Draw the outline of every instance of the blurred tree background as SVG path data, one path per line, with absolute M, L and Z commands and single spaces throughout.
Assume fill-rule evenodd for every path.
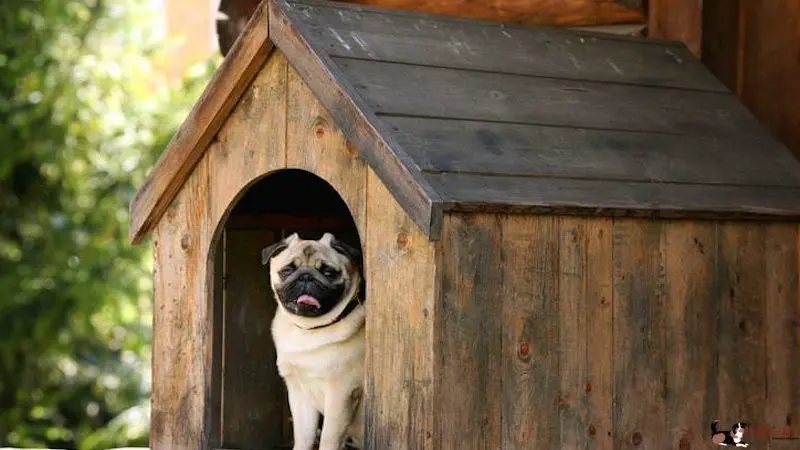
M 167 86 L 153 68 L 162 47 L 153 1 L 141 0 L 0 0 L 0 285 L 0 446 L 99 449 L 122 446 L 146 446 L 148 433 L 151 318 L 150 251 L 147 245 L 133 247 L 128 244 L 128 206 L 132 196 L 201 91 L 218 61 L 200 65 L 178 86 Z

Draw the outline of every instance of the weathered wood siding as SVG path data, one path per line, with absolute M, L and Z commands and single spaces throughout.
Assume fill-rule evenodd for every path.
M 329 182 L 348 204 L 363 242 L 370 309 L 367 320 L 367 441 L 371 448 L 391 449 L 474 448 L 585 448 L 600 449 L 673 447 L 696 448 L 707 445 L 709 422 L 716 417 L 725 424 L 741 419 L 762 427 L 796 426 L 800 415 L 800 305 L 798 290 L 798 226 L 789 224 L 671 221 L 618 218 L 488 214 L 447 215 L 440 242 L 429 242 L 374 172 L 348 144 L 332 120 L 279 52 L 274 53 L 245 93 L 155 230 L 154 244 L 156 261 L 151 445 L 153 449 L 259 448 L 287 442 L 291 432 L 279 379 L 269 370 L 273 354 L 267 326 L 273 306 L 250 301 L 248 295 L 267 296 L 264 280 L 224 287 L 221 282 L 258 276 L 255 262 L 242 272 L 246 252 L 278 237 L 274 230 L 223 230 L 222 222 L 244 190 L 263 175 L 282 168 L 309 169 Z M 223 234 L 226 259 L 213 252 Z M 753 437 L 749 440 L 762 448 L 767 436 Z
M 747 441 L 766 449 L 769 428 L 796 427 L 800 411 L 800 294 L 798 290 L 798 229 L 797 225 L 516 215 L 467 214 L 446 216 L 443 230 L 440 296 L 435 306 L 434 391 L 434 448 L 451 449 L 470 441 L 472 448 L 580 448 L 603 449 L 646 448 L 706 448 L 713 418 L 726 426 L 741 419 L 755 426 Z
M 437 448 L 433 434 L 433 422 L 442 418 L 434 416 L 433 391 L 433 358 L 434 344 L 437 340 L 434 335 L 435 299 L 439 290 L 436 266 L 437 245 L 429 242 L 372 170 L 368 170 L 367 214 L 365 247 L 368 308 L 366 331 L 367 337 L 366 372 L 365 376 L 367 409 L 366 426 L 366 448 L 392 450 L 417 449 L 421 450 Z
M 349 147 L 331 120 L 277 50 L 256 76 L 153 233 L 156 263 L 154 300 L 153 375 L 151 444 L 153 449 L 202 449 L 218 446 L 253 448 L 286 443 L 290 432 L 280 380 L 268 370 L 275 365 L 269 328 L 273 311 L 266 281 L 257 279 L 261 260 L 247 261 L 246 251 L 278 238 L 275 230 L 236 229 L 225 232 L 223 222 L 246 188 L 267 173 L 288 167 L 312 171 L 327 180 L 344 198 L 363 237 L 366 214 L 367 168 L 356 152 Z M 224 233 L 225 258 L 213 253 Z M 218 283 L 223 279 L 232 284 L 225 288 Z

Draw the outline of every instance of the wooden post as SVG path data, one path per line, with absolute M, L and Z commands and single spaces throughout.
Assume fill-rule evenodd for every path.
M 648 7 L 648 36 L 679 40 L 685 43 L 696 56 L 700 57 L 702 53 L 702 22 L 703 0 L 650 0 Z
M 800 15 L 800 0 L 789 0 L 777 2 L 758 2 L 735 0 L 705 0 L 703 7 L 703 33 L 702 44 L 703 60 L 716 76 L 738 95 L 744 104 L 800 158 L 800 105 L 796 100 L 800 95 L 800 85 L 796 81 L 800 76 L 800 29 L 796 25 Z

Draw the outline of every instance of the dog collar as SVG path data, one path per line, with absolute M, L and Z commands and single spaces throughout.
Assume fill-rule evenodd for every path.
M 356 297 L 351 300 L 341 312 L 333 321 L 326 324 L 317 326 L 315 327 L 307 328 L 307 330 L 313 330 L 322 328 L 330 326 L 335 324 L 342 320 L 347 316 L 359 305 L 364 302 L 360 300 Z

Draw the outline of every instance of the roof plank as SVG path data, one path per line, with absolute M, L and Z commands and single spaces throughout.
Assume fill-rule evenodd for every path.
M 509 27 L 504 24 L 475 22 L 433 21 L 417 15 L 392 15 L 369 9 L 353 11 L 330 5 L 303 5 L 298 11 L 306 16 L 305 22 L 312 39 L 316 41 L 333 56 L 423 65 L 439 65 L 451 68 L 506 72 L 517 74 L 674 87 L 726 92 L 727 88 L 717 79 L 682 45 L 649 45 L 636 38 L 622 39 L 618 37 L 556 28 Z
M 462 119 L 543 125 L 710 136 L 739 135 L 765 136 L 766 130 L 733 94 L 567 80 L 392 63 L 334 58 L 349 83 L 355 86 L 360 96 L 378 114 L 402 115 L 422 117 Z
M 701 137 L 540 126 L 473 121 L 431 119 L 408 117 L 383 116 L 383 120 L 392 128 L 398 142 L 425 172 L 464 172 L 511 176 L 515 175 L 656 182 L 800 187 L 800 172 L 791 154 L 772 145 L 773 141 L 735 137 Z
M 238 38 L 187 117 L 175 134 L 143 185 L 137 192 L 130 205 L 130 227 L 129 234 L 134 244 L 140 243 L 159 220 L 205 152 L 208 145 L 267 58 L 273 47 L 268 34 L 268 10 L 263 2 L 254 13 L 242 35 Z
M 131 203 L 131 237 L 139 243 L 162 215 L 263 63 L 275 44 L 403 208 L 429 239 L 438 240 L 444 211 L 526 212 L 708 217 L 800 218 L 800 164 L 733 94 L 723 88 L 681 44 L 570 30 L 536 29 L 490 22 L 308 0 L 265 0 Z
M 620 181 L 528 177 L 500 177 L 483 175 L 442 173 L 444 174 L 426 174 L 426 178 L 443 194 L 446 211 L 512 213 L 533 213 L 607 215 L 677 218 L 684 217 L 716 219 L 800 219 L 800 188 L 768 188 L 764 187 L 630 182 Z
M 467 20 L 309 0 L 270 0 L 281 10 L 304 47 L 297 46 L 287 58 L 295 66 L 309 65 L 309 49 L 328 75 L 322 80 L 301 71 L 308 84 L 315 85 L 324 106 L 333 112 L 350 102 L 380 136 L 356 144 L 371 165 L 381 164 L 385 152 L 425 180 L 425 194 L 444 211 L 533 212 L 708 217 L 800 217 L 800 165 L 785 148 L 683 45 L 614 35 L 587 39 L 584 31 L 534 29 Z M 346 114 L 341 120 L 347 138 L 359 139 L 361 134 Z M 337 85 L 341 96 L 326 95 L 326 82 Z M 381 178 L 402 185 L 400 173 Z M 277 45 L 283 49 L 280 34 L 274 33 Z M 416 208 L 398 198 L 408 211 Z
M 441 201 L 437 193 L 430 187 L 416 164 L 395 141 L 385 124 L 379 120 L 340 71 L 338 67 L 318 44 L 307 39 L 308 34 L 304 24 L 290 4 L 282 0 L 269 2 L 270 19 L 269 24 L 271 37 L 294 68 L 328 112 L 337 126 L 360 153 L 425 235 L 432 239 L 437 239 L 441 228 Z

